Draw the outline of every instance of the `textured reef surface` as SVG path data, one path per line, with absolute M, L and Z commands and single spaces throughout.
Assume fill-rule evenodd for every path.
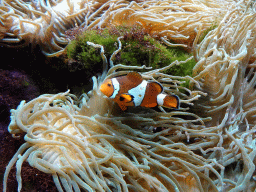
M 255 101 L 256 31 L 256 3 L 252 1 L 167 1 L 41 1 L 2 1 L 0 9 L 0 40 L 2 52 L 9 61 L 0 69 L 0 101 L 2 118 L 0 133 L 1 154 L 0 171 L 1 184 L 0 190 L 7 191 L 190 191 L 254 191 L 256 187 L 255 181 L 256 145 L 255 131 L 256 115 Z M 129 107 L 127 111 L 122 111 L 116 103 L 102 94 L 99 89 L 102 82 L 106 79 L 125 75 L 133 71 L 139 72 L 145 80 L 158 82 L 162 85 L 165 93 L 180 96 L 180 109 L 176 110 L 159 106 L 153 108 Z

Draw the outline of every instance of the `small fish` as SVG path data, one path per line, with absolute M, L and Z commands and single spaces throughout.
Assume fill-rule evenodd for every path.
M 131 72 L 127 74 L 128 75 L 105 80 L 100 87 L 100 90 L 103 94 L 112 99 L 118 104 L 123 111 L 127 110 L 127 106 L 135 106 L 150 107 L 154 107 L 158 105 L 170 108 L 179 108 L 179 97 L 175 95 L 169 95 L 163 92 L 163 86 L 157 82 L 149 82 L 143 79 L 141 75 L 137 72 Z

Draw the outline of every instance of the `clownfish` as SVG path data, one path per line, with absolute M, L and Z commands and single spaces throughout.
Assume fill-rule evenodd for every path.
M 161 84 L 157 82 L 149 82 L 143 79 L 141 75 L 137 72 L 130 72 L 125 76 L 121 76 L 114 78 L 105 80 L 100 87 L 100 90 L 103 94 L 112 99 L 118 104 L 123 111 L 127 110 L 127 106 L 134 106 L 151 107 L 162 106 L 170 108 L 179 108 L 179 97 L 175 95 L 169 95 L 163 92 L 163 88 Z

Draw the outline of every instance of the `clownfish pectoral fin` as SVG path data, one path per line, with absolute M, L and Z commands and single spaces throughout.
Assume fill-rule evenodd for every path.
M 152 91 L 159 93 L 163 92 L 163 88 L 161 84 L 157 82 L 151 82 L 149 83 L 148 83 L 151 90 Z
M 129 73 L 128 73 L 126 77 L 133 82 L 137 82 L 135 83 L 140 84 L 143 80 L 143 79 L 140 73 L 136 72 L 131 72 Z
M 166 95 L 166 97 L 164 99 L 163 106 L 166 107 L 174 108 L 179 109 L 180 100 L 178 96 L 174 95 Z
M 134 98 L 134 96 L 130 94 L 126 93 L 122 94 L 121 94 L 119 99 L 120 101 L 125 103 L 132 102 Z
M 127 110 L 127 106 L 121 103 L 118 103 L 118 104 L 122 111 L 126 111 Z

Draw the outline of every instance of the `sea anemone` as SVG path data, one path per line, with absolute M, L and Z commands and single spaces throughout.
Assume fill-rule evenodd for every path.
M 190 50 L 197 31 L 205 31 L 215 24 L 219 23 L 219 21 L 228 10 L 235 8 L 235 1 L 198 1 L 173 1 L 169 0 L 161 1 L 137 1 L 100 0 L 102 1 L 88 0 L 84 1 L 80 0 L 62 0 L 56 1 L 48 0 L 44 1 L 0 0 L 0 43 L 9 46 L 19 47 L 29 43 L 40 45 L 44 53 L 48 56 L 57 56 L 63 53 L 69 41 L 64 33 L 68 30 L 75 27 L 79 27 L 85 30 L 95 28 L 103 28 L 121 25 L 132 26 L 135 24 L 141 25 L 150 35 L 154 35 L 160 38 L 167 44 L 173 46 L 181 46 L 186 47 Z M 176 42 L 174 44 L 168 41 Z
M 8 129 L 10 133 L 16 136 L 21 132 L 25 133 L 25 142 L 16 153 L 6 168 L 4 176 L 4 191 L 7 190 L 8 175 L 12 167 L 16 164 L 18 187 L 19 192 L 22 187 L 21 168 L 24 161 L 43 172 L 51 174 L 59 191 L 78 191 L 82 189 L 89 191 L 184 191 L 192 190 L 199 191 L 254 191 L 256 187 L 255 180 L 255 158 L 256 154 L 255 121 L 255 87 L 256 77 L 255 72 L 256 44 L 255 2 L 239 1 L 233 10 L 228 11 L 217 27 L 209 32 L 197 46 L 198 34 L 195 39 L 195 58 L 198 62 L 193 70 L 194 77 L 168 75 L 162 72 L 175 65 L 179 65 L 188 61 L 176 61 L 163 68 L 153 70 L 143 66 L 135 66 L 113 65 L 113 59 L 122 48 L 120 38 L 118 38 L 119 48 L 112 55 L 109 61 L 110 69 L 105 55 L 103 46 L 89 42 L 87 43 L 97 49 L 101 49 L 101 54 L 103 61 L 103 73 L 97 77 L 93 77 L 93 89 L 87 94 L 83 94 L 80 99 L 68 92 L 53 95 L 45 94 L 27 103 L 23 100 L 16 110 L 11 110 L 11 122 Z M 166 93 L 173 93 L 181 98 L 181 107 L 179 111 L 160 107 L 151 109 L 136 107 L 131 108 L 126 112 L 121 112 L 117 105 L 103 96 L 99 90 L 99 86 L 105 79 L 127 74 L 132 71 L 138 71 L 142 70 L 147 72 L 141 72 L 144 79 L 156 81 L 162 84 Z M 179 86 L 186 80 L 190 80 L 190 88 Z
M 216 133 L 220 134 L 223 140 L 219 147 L 222 157 L 222 165 L 226 166 L 239 160 L 243 166 L 243 170 L 241 173 L 237 172 L 232 176 L 237 181 L 236 186 L 232 191 L 239 191 L 251 189 L 255 189 L 255 181 L 250 182 L 255 175 L 255 161 L 256 151 L 255 147 L 256 141 L 255 133 L 256 113 L 255 91 L 256 77 L 255 73 L 256 59 L 256 21 L 255 2 L 249 2 L 244 9 L 244 4 L 238 4 L 237 8 L 227 13 L 217 28 L 208 33 L 202 42 L 198 46 L 195 55 L 198 61 L 194 69 L 194 79 L 198 80 L 201 88 L 199 90 L 206 92 L 208 96 L 200 102 L 199 106 L 204 111 L 206 116 L 212 117 L 211 121 L 207 123 L 207 127 L 216 127 Z
M 197 46 L 196 55 L 198 62 L 193 71 L 194 78 L 199 81 L 202 89 L 209 94 L 210 102 L 205 104 L 208 110 L 206 114 L 214 117 L 212 123 L 215 125 L 219 124 L 223 120 L 226 113 L 232 114 L 237 114 L 242 111 L 253 110 L 254 106 L 253 107 L 254 102 L 250 103 L 253 99 L 254 85 L 255 84 L 254 69 L 256 57 L 255 56 L 255 45 L 256 39 L 255 35 L 256 31 L 255 14 L 255 10 L 248 5 L 246 10 L 239 7 L 227 13 L 217 28 L 209 32 L 202 42 Z M 250 123 L 256 123 L 250 117 Z M 231 117 L 236 115 L 228 115 Z
M 210 189 L 216 191 L 224 186 L 223 174 L 218 171 L 224 168 L 213 158 L 206 158 L 198 154 L 198 149 L 203 150 L 222 141 L 217 133 L 213 133 L 205 127 L 205 122 L 212 118 L 201 118 L 195 114 L 188 111 L 194 100 L 205 94 L 200 91 L 192 91 L 186 88 L 179 86 L 183 80 L 188 79 L 199 86 L 191 77 L 183 77 L 167 75 L 160 72 L 174 65 L 178 65 L 186 61 L 175 61 L 166 67 L 141 73 L 144 78 L 160 82 L 164 87 L 165 93 L 174 93 L 181 98 L 181 106 L 180 111 L 170 111 L 161 107 L 158 109 L 140 109 L 136 108 L 129 112 L 121 113 L 114 103 L 103 97 L 98 88 L 100 83 L 106 78 L 127 74 L 131 70 L 138 70 L 146 67 L 115 65 L 110 59 L 110 68 L 107 72 L 107 63 L 103 47 L 89 42 L 94 48 L 101 48 L 101 53 L 104 63 L 104 73 L 97 78 L 93 77 L 94 85 L 93 90 L 79 98 L 67 92 L 54 95 L 45 94 L 27 103 L 23 100 L 16 110 L 12 110 L 11 121 L 8 130 L 14 135 L 23 132 L 27 133 L 24 138 L 26 142 L 21 146 L 8 165 L 4 177 L 4 191 L 6 191 L 8 175 L 12 166 L 16 163 L 18 187 L 18 191 L 22 189 L 21 167 L 25 159 L 32 166 L 46 173 L 52 174 L 55 183 L 59 191 L 78 191 L 82 188 L 88 191 L 169 191 L 181 191 L 192 187 L 203 191 L 205 186 Z M 113 53 L 113 57 L 121 48 L 121 43 L 119 39 L 119 49 Z M 182 93 L 178 89 L 184 89 L 186 93 Z M 215 180 L 210 178 L 215 174 Z M 153 131 L 158 127 L 160 131 Z

